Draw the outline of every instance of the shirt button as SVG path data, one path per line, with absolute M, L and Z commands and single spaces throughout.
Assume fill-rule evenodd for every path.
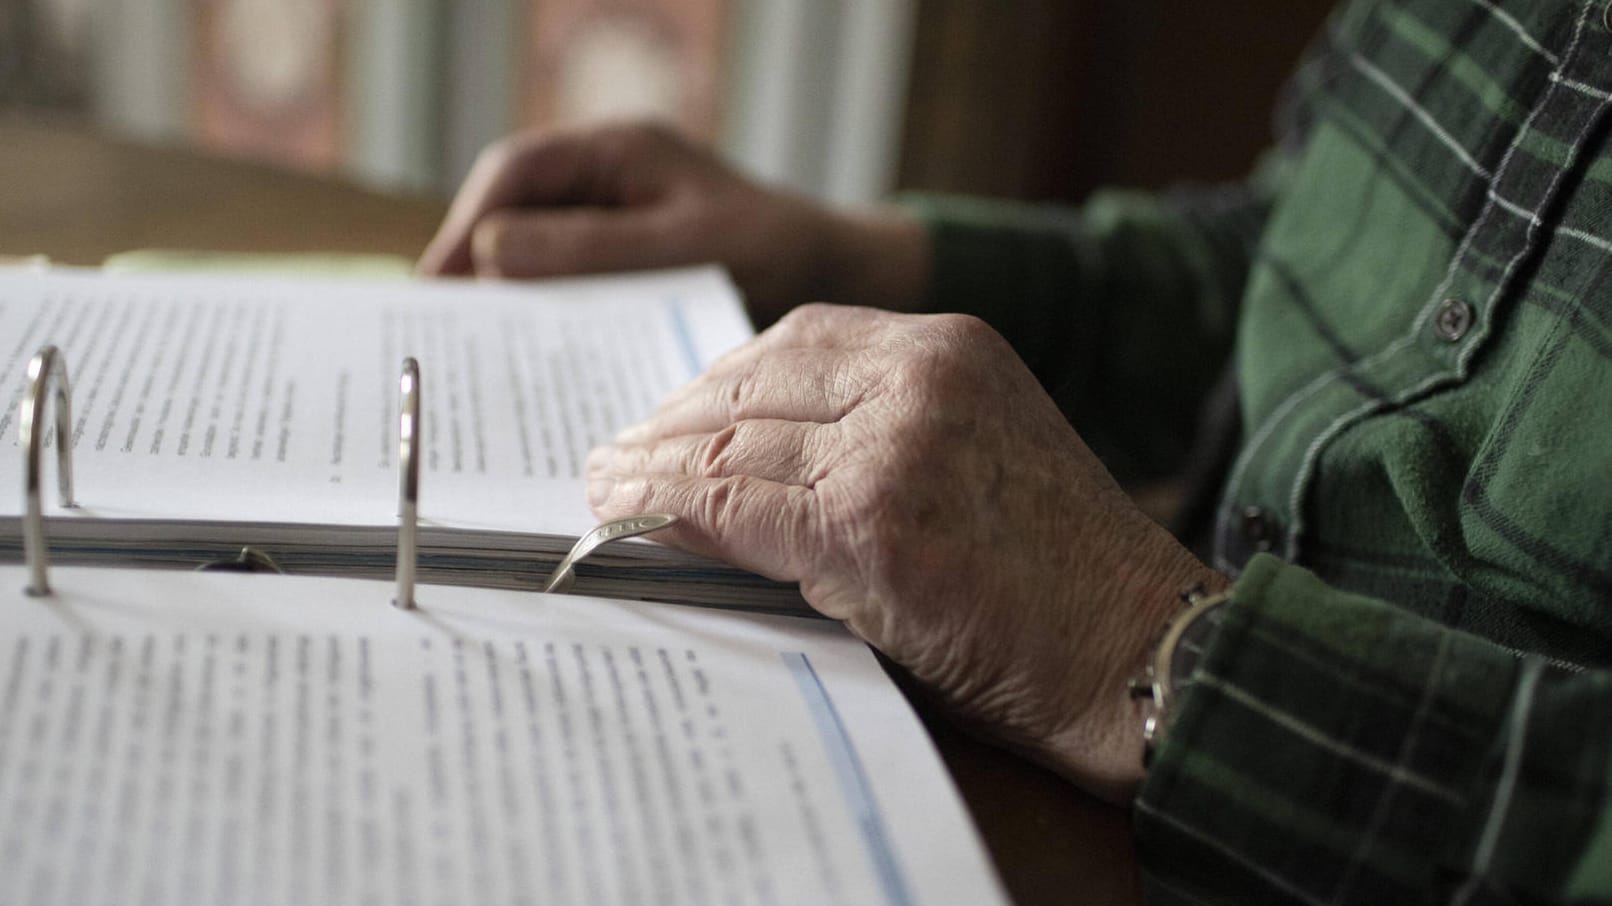
M 1242 511 L 1241 530 L 1244 539 L 1256 552 L 1267 552 L 1273 548 L 1277 529 L 1275 522 L 1265 510 L 1256 506 L 1249 506 Z
M 1457 299 L 1446 299 L 1440 304 L 1434 319 L 1434 329 L 1437 336 L 1447 342 L 1456 342 L 1464 337 L 1472 325 L 1474 318 L 1473 308 L 1465 302 Z

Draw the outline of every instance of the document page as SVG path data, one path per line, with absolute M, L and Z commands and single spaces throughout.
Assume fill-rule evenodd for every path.
M 737 294 L 720 269 L 703 269 L 520 285 L 297 280 L 248 277 L 103 275 L 94 272 L 0 273 L 0 382 L 21 391 L 29 358 L 46 343 L 63 349 L 73 391 L 72 438 L 82 517 L 387 525 L 397 512 L 398 378 L 404 356 L 419 360 L 423 403 L 421 514 L 426 523 L 488 530 L 579 534 L 592 525 L 581 491 L 582 462 L 591 447 L 648 414 L 660 399 L 752 334 Z M 0 457 L 0 482 L 18 486 L 18 456 Z M 0 435 L 17 442 L 16 409 L 0 410 Z M 0 515 L 16 515 L 21 504 L 0 494 Z
M 85 569 L 56 569 L 54 597 L 25 597 L 22 568 L 0 568 L 0 901 L 36 904 L 321 903 L 431 904 L 994 903 L 1004 897 L 948 778 L 919 723 L 866 649 L 835 623 L 603 600 L 424 586 L 418 612 L 395 610 L 386 584 L 353 580 Z

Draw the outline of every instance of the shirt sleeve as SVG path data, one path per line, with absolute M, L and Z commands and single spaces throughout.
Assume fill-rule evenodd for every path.
M 1612 892 L 1612 673 L 1547 664 L 1405 612 L 1383 602 L 1333 590 L 1305 570 L 1260 554 L 1241 575 L 1137 801 L 1134 818 L 1150 902 L 1473 903 L 1608 902 Z
M 1078 209 L 961 197 L 914 195 L 899 200 L 925 222 L 931 241 L 933 269 L 926 309 L 977 315 L 1005 336 L 1086 439 L 1122 478 L 1149 477 L 1175 471 L 1187 451 L 1201 399 L 1217 379 L 1231 346 L 1239 302 L 1257 242 L 1282 178 L 1283 161 L 1274 154 L 1248 181 L 1232 186 L 1182 190 L 1162 195 L 1120 191 L 1100 192 Z

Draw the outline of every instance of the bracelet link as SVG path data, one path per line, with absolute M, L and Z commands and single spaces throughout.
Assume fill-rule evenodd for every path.
M 1209 594 L 1202 583 L 1196 583 L 1182 591 L 1183 609 L 1167 623 L 1142 671 L 1127 683 L 1130 698 L 1150 701 L 1143 725 L 1143 767 L 1148 770 L 1158 748 L 1162 746 L 1170 724 L 1176 694 L 1184 688 L 1201 655 L 1201 645 L 1217 623 L 1203 618 L 1232 600 L 1232 590 Z

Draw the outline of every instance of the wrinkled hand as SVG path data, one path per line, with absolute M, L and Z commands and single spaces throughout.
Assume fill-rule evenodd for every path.
M 661 510 L 683 517 L 667 540 L 780 580 L 800 582 L 805 600 L 888 654 L 977 728 L 1051 765 L 1093 792 L 1124 802 L 1140 779 L 1140 716 L 1124 690 L 1166 619 L 1179 608 L 1178 591 L 1197 580 L 1217 589 L 1225 584 L 1130 503 L 1003 339 L 976 319 L 955 315 L 913 316 L 820 305 L 801 308 L 670 398 L 648 422 L 630 429 L 589 458 L 589 501 L 601 518 Z
M 540 277 L 717 262 L 725 265 L 741 288 L 758 323 L 770 323 L 792 306 L 808 299 L 826 298 L 899 309 L 913 307 L 924 290 L 928 265 L 927 239 L 918 223 L 886 211 L 840 212 L 742 178 L 711 154 L 662 126 L 636 122 L 569 132 L 520 134 L 489 147 L 478 159 L 439 231 L 418 263 L 422 274 Z

